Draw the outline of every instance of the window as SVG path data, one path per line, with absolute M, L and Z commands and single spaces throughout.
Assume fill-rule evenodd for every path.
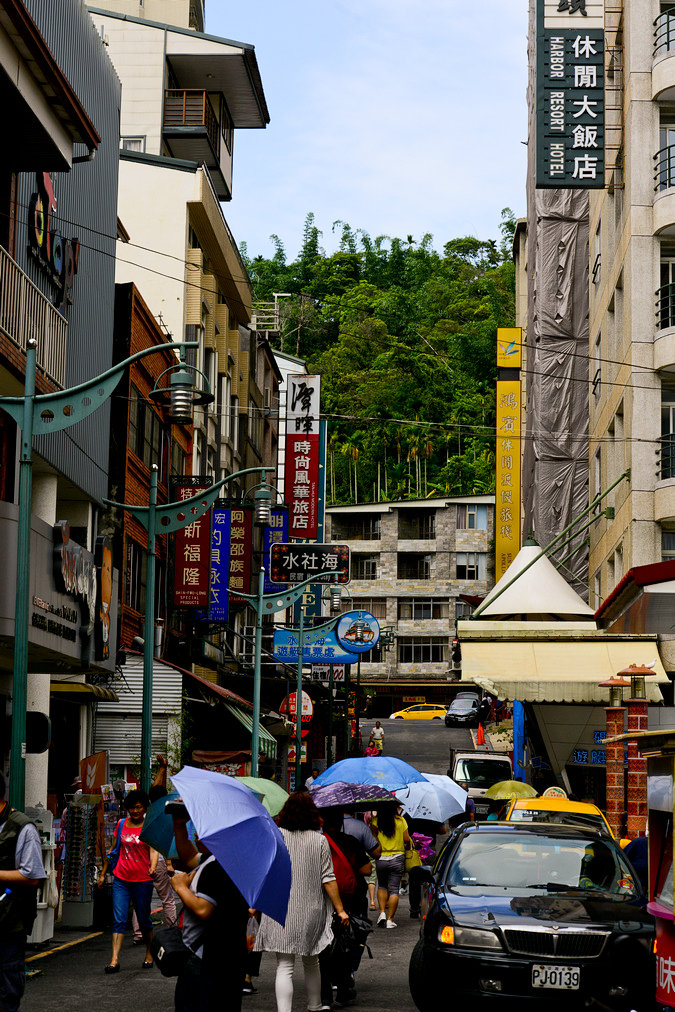
M 592 280 L 595 285 L 599 284 L 601 280 L 601 221 L 599 221 L 596 230 L 594 238 L 594 259 L 592 271 Z
M 404 579 L 413 580 L 420 579 L 429 579 L 431 571 L 431 556 L 423 553 L 414 553 L 399 553 L 397 559 L 397 579 Z
M 398 537 L 402 540 L 430 540 L 435 539 L 435 511 L 400 510 L 398 517 Z
M 675 390 L 662 388 L 661 401 L 661 438 L 660 467 L 659 478 L 662 480 L 675 477 Z
M 469 617 L 473 614 L 474 608 L 468 603 L 460 600 L 456 600 L 455 605 L 455 621 Z
M 599 569 L 594 575 L 594 604 L 596 609 L 602 601 L 601 590 L 601 574 Z
M 220 111 L 220 128 L 223 141 L 229 154 L 232 154 L 233 130 L 233 122 L 223 96 L 221 94 Z
M 594 346 L 594 355 L 593 370 L 592 389 L 596 403 L 599 400 L 601 392 L 601 334 L 598 334 Z
M 183 449 L 178 442 L 174 440 L 171 446 L 171 464 L 170 466 L 172 475 L 183 475 L 185 472 L 185 461 L 186 455 Z
M 594 456 L 594 497 L 600 493 L 602 489 L 602 469 L 601 448 L 598 448 Z
M 621 580 L 624 574 L 623 561 L 623 550 L 622 545 L 619 545 L 614 552 L 614 566 L 615 578 L 618 583 Z
M 660 149 L 656 158 L 656 176 L 658 189 L 662 190 L 675 185 L 675 122 L 670 122 L 671 116 L 662 116 L 660 131 Z
M 379 555 L 366 555 L 356 554 L 352 555 L 351 566 L 351 580 L 373 580 L 377 579 L 378 573 Z
M 386 598 L 375 598 L 359 597 L 351 598 L 343 597 L 341 604 L 342 612 L 357 611 L 359 610 L 368 612 L 378 619 L 386 619 Z
M 332 534 L 334 540 L 346 540 L 350 541 L 363 540 L 381 540 L 381 517 L 377 513 L 372 515 L 345 517 L 333 517 Z
M 663 255 L 667 252 L 663 248 L 660 266 L 660 287 L 657 293 L 657 321 L 659 329 L 663 329 L 675 326 L 675 255 Z
M 456 525 L 457 529 L 487 530 L 488 513 L 488 509 L 486 505 L 471 504 L 459 504 L 457 507 L 457 520 Z
M 254 448 L 259 452 L 262 450 L 263 421 L 262 411 L 252 403 L 249 410 L 249 439 Z
M 146 136 L 126 136 L 120 137 L 120 146 L 121 150 L 126 150 L 138 152 L 145 152 Z
M 404 598 L 398 600 L 398 620 L 414 620 L 447 619 L 449 615 L 449 601 L 442 599 Z
M 675 560 L 675 531 L 667 531 L 665 529 L 662 533 L 662 561 L 671 561 Z
M 398 652 L 398 661 L 403 664 L 416 663 L 440 663 L 447 662 L 449 653 L 449 643 L 446 637 L 402 637 L 397 638 Z
M 163 472 L 162 446 L 164 435 L 160 418 L 151 404 L 145 401 L 137 389 L 132 384 L 130 392 L 129 427 L 128 441 L 129 449 L 142 460 L 146 467 L 150 468 L 153 463 L 157 463 Z
M 145 606 L 147 559 L 147 551 L 132 541 L 127 541 L 127 548 L 124 599 L 126 605 L 140 613 L 144 612 Z
M 487 572 L 487 557 L 486 553 L 476 552 L 458 552 L 456 564 L 456 578 L 459 580 L 485 580 Z

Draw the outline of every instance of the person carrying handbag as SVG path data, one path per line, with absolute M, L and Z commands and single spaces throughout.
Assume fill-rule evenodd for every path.
M 240 1012 L 247 956 L 247 929 L 249 917 L 248 904 L 230 878 L 202 841 L 195 838 L 196 847 L 188 838 L 187 829 L 188 814 L 183 815 L 173 814 L 175 844 L 180 862 L 187 871 L 175 872 L 171 880 L 172 887 L 183 903 L 182 942 L 191 954 L 177 978 L 174 1002 L 175 1012 Z

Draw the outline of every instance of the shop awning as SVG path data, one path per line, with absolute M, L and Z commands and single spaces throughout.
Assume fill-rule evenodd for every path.
M 667 683 L 668 679 L 659 657 L 656 642 L 620 641 L 599 638 L 590 640 L 567 641 L 522 640 L 462 641 L 462 681 L 472 681 L 501 698 L 527 702 L 603 704 L 607 702 L 607 690 L 598 687 L 598 683 L 612 676 L 632 663 L 653 666 L 656 677 L 646 679 L 647 697 L 652 704 L 663 700 L 657 683 Z
M 119 702 L 119 697 L 115 691 L 106 687 L 87 683 L 79 683 L 55 681 L 50 681 L 50 693 L 56 695 L 60 698 L 83 704 L 100 700 L 111 702 Z
M 259 728 L 259 733 L 260 751 L 264 753 L 268 758 L 276 758 L 277 754 L 277 743 L 275 738 L 260 723 Z M 225 708 L 252 734 L 253 721 L 252 715 L 238 706 L 229 702 L 224 702 Z

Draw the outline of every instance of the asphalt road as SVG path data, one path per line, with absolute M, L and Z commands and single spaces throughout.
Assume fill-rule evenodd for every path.
M 31 962 L 30 968 L 40 973 L 28 982 L 22 1012 L 42 1012 L 47 1008 L 66 1008 L 80 1012 L 116 1012 L 123 1008 L 147 1009 L 156 1012 L 169 1012 L 173 1007 L 174 982 L 161 976 L 158 971 L 141 969 L 143 952 L 132 946 L 128 935 L 122 953 L 120 975 L 104 976 L 103 968 L 110 958 L 110 932 L 46 958 Z M 418 937 L 420 922 L 409 918 L 408 896 L 401 896 L 396 929 L 375 929 L 371 935 L 372 960 L 364 957 L 357 979 L 358 998 L 355 1007 L 374 1012 L 407 1012 L 415 1009 L 408 988 L 408 965 L 411 951 Z M 381 722 L 385 729 L 385 753 L 403 758 L 422 771 L 446 773 L 448 761 L 448 746 L 471 747 L 471 735 L 467 730 L 449 729 L 437 721 L 386 721 Z M 258 994 L 244 998 L 243 1009 L 252 1012 L 274 1012 L 274 958 L 269 954 L 264 954 L 260 977 L 255 980 Z M 303 1012 L 307 1007 L 301 969 L 297 969 L 294 1009 Z M 362 732 L 365 740 L 375 721 L 362 721 Z
M 471 734 L 469 730 L 461 728 L 447 728 L 443 721 L 433 720 L 381 720 L 385 733 L 384 753 L 401 758 L 422 772 L 447 774 L 449 758 L 449 747 L 465 749 L 473 747 Z M 373 720 L 361 720 L 362 741 L 367 743 L 371 730 L 375 723 Z

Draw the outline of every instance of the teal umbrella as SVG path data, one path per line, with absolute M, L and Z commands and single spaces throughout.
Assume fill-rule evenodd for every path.
M 171 860 L 178 857 L 174 839 L 173 818 L 165 813 L 165 807 L 168 802 L 175 801 L 180 796 L 174 791 L 152 803 L 148 808 L 140 835 L 140 840 L 157 850 L 167 858 Z M 194 839 L 194 828 L 191 822 L 188 822 L 188 835 L 190 839 Z

